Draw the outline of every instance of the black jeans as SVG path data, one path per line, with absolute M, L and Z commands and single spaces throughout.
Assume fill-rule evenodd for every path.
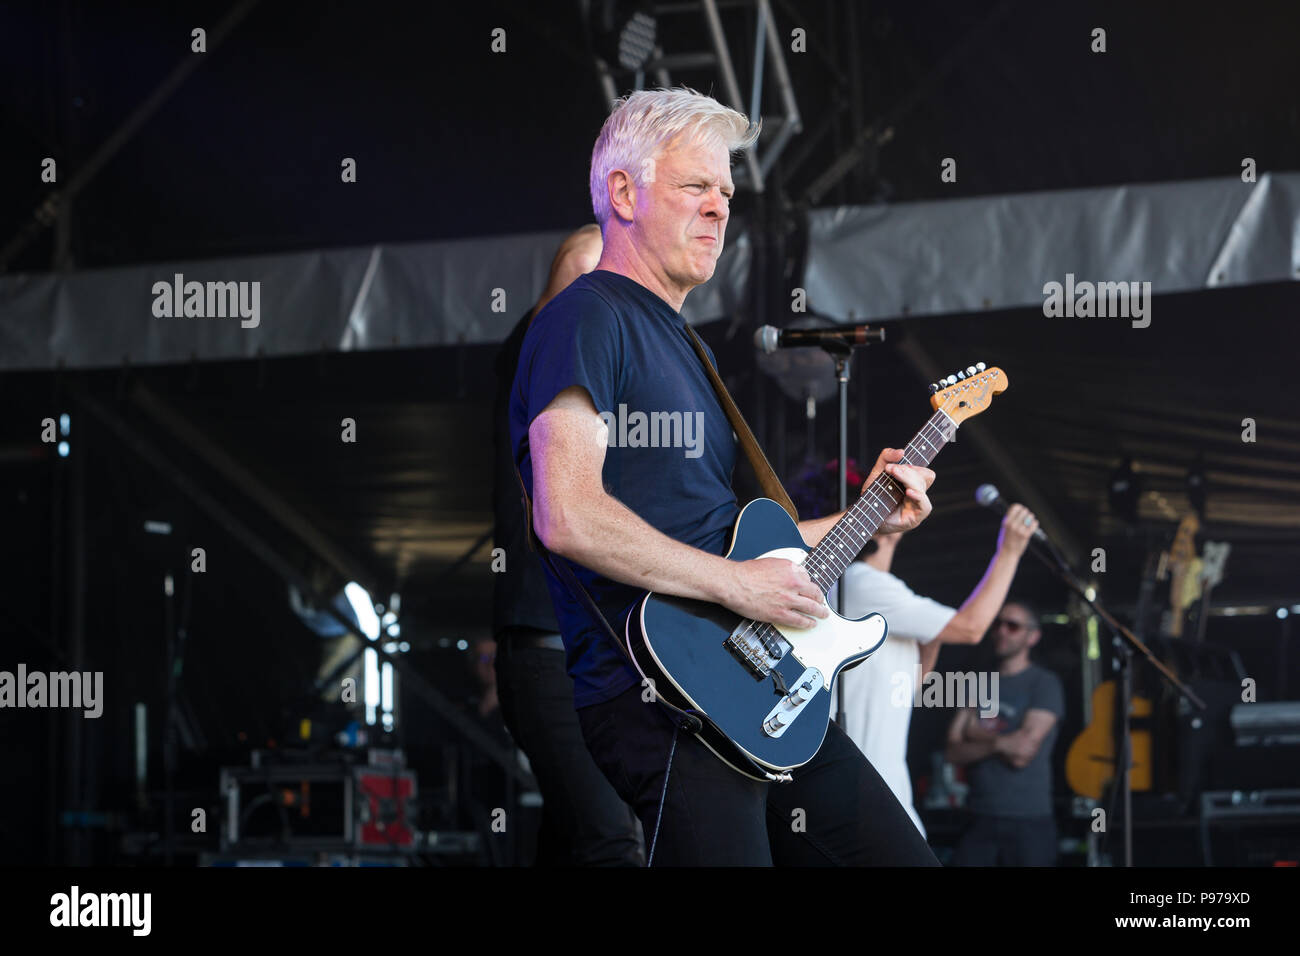
M 511 734 L 528 758 L 543 798 L 542 822 L 538 837 L 538 865 L 639 866 L 643 862 L 633 814 L 598 770 L 583 742 L 573 704 L 573 687 L 565 666 L 565 654 L 561 650 L 524 646 L 501 634 L 495 662 L 501 713 Z
M 1055 821 L 1053 817 L 999 817 L 976 815 L 958 843 L 952 862 L 954 866 L 986 866 L 1051 867 L 1056 865 L 1057 854 Z
M 578 710 L 583 735 L 597 763 L 623 799 L 633 806 L 642 822 L 647 853 L 653 844 L 653 866 L 724 865 L 939 865 L 937 860 L 896 798 L 856 745 L 833 723 L 816 758 L 793 772 L 794 783 L 770 783 L 753 780 L 728 767 L 693 735 L 676 730 L 663 707 L 643 701 L 641 687 L 633 687 L 614 699 Z M 661 819 L 659 809 L 670 750 L 672 761 Z

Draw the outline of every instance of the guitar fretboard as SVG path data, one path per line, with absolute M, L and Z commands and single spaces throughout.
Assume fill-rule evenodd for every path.
M 903 487 L 882 471 L 873 481 L 857 501 L 845 511 L 842 517 L 810 552 L 804 564 L 812 579 L 824 593 L 837 581 L 885 519 L 899 506 L 905 496 Z M 955 432 L 956 424 L 942 411 L 936 411 L 904 449 L 902 463 L 927 467 Z

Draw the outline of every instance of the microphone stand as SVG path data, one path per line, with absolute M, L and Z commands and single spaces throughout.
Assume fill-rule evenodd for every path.
M 848 451 L 847 428 L 848 406 L 848 385 L 850 378 L 850 362 L 854 346 L 845 340 L 823 342 L 821 346 L 834 359 L 839 390 L 839 450 L 838 469 L 839 509 L 841 513 L 848 509 L 847 490 L 847 465 Z M 846 729 L 845 698 L 845 676 L 842 670 L 837 677 L 837 710 L 835 720 L 842 729 Z M 845 588 L 841 577 L 836 597 L 836 611 L 842 618 L 845 608 Z M 881 329 L 881 342 L 885 338 Z M 869 343 L 860 343 L 864 347 Z
M 1132 695 L 1133 659 L 1135 651 L 1144 656 L 1161 677 L 1197 708 L 1205 710 L 1206 704 L 1145 646 L 1143 642 L 1094 599 L 1088 596 L 1086 587 L 1060 552 L 1046 537 L 1042 543 L 1047 555 L 1032 547 L 1028 548 L 1070 590 L 1081 598 L 1110 628 L 1119 673 L 1118 714 L 1115 722 L 1116 788 L 1112 793 L 1112 805 L 1117 794 L 1122 804 L 1123 859 L 1125 868 L 1132 866 L 1130 715 Z
M 839 463 L 838 473 L 839 509 L 842 514 L 847 508 L 847 399 L 850 370 L 851 349 L 846 346 L 841 349 L 834 346 L 824 347 L 835 359 L 837 380 L 839 387 Z M 844 671 L 837 676 L 838 689 L 836 722 L 842 729 L 847 730 L 845 707 L 846 685 Z M 837 613 L 843 618 L 845 607 L 845 594 L 844 579 L 841 575 L 837 595 Z
M 838 476 L 839 492 L 838 501 L 840 513 L 847 510 L 847 439 L 848 385 L 850 378 L 850 360 L 854 349 L 885 340 L 885 329 L 871 330 L 863 325 L 852 338 L 848 334 L 829 336 L 817 344 L 834 359 L 839 390 L 839 463 Z M 835 719 L 843 730 L 846 723 L 844 707 L 845 679 L 842 672 L 837 678 L 837 711 Z M 841 576 L 841 586 L 837 589 L 836 612 L 843 616 L 845 599 Z M 756 336 L 756 344 L 768 352 L 772 351 L 776 344 L 774 339 L 764 344 Z M 768 326 L 759 332 L 776 332 Z

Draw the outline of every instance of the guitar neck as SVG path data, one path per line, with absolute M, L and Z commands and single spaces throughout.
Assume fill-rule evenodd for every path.
M 883 522 L 905 498 L 903 487 L 882 471 L 811 552 L 803 565 L 814 581 L 824 593 L 837 581 Z M 940 410 L 935 412 L 904 449 L 902 463 L 927 467 L 946 443 L 952 439 L 957 426 L 949 416 Z

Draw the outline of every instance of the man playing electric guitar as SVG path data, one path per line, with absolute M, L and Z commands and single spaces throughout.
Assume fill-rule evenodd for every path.
M 731 484 L 736 439 L 684 330 L 680 309 L 688 291 L 710 279 L 722 249 L 733 187 L 729 155 L 757 138 L 746 117 L 692 90 L 635 92 L 605 122 L 593 152 L 589 187 L 605 244 L 597 269 L 575 281 L 538 314 L 524 342 L 511 399 L 511 434 L 516 460 L 534 503 L 534 528 L 547 549 L 567 562 L 616 629 L 645 590 L 711 602 L 750 619 L 798 628 L 829 615 L 823 595 L 803 568 L 781 557 L 732 562 L 722 556 L 739 509 Z M 679 732 L 632 667 L 561 581 L 548 573 L 584 738 L 602 772 L 641 818 L 652 865 L 854 864 L 936 865 L 937 861 L 889 789 L 857 747 L 833 724 L 817 754 L 786 783 L 768 783 L 734 771 L 692 735 Z M 903 453 L 886 448 L 867 481 L 884 471 L 906 491 L 902 502 L 880 525 L 883 533 L 912 529 L 928 515 L 932 470 L 898 463 Z M 808 545 L 818 542 L 840 515 L 798 524 Z

